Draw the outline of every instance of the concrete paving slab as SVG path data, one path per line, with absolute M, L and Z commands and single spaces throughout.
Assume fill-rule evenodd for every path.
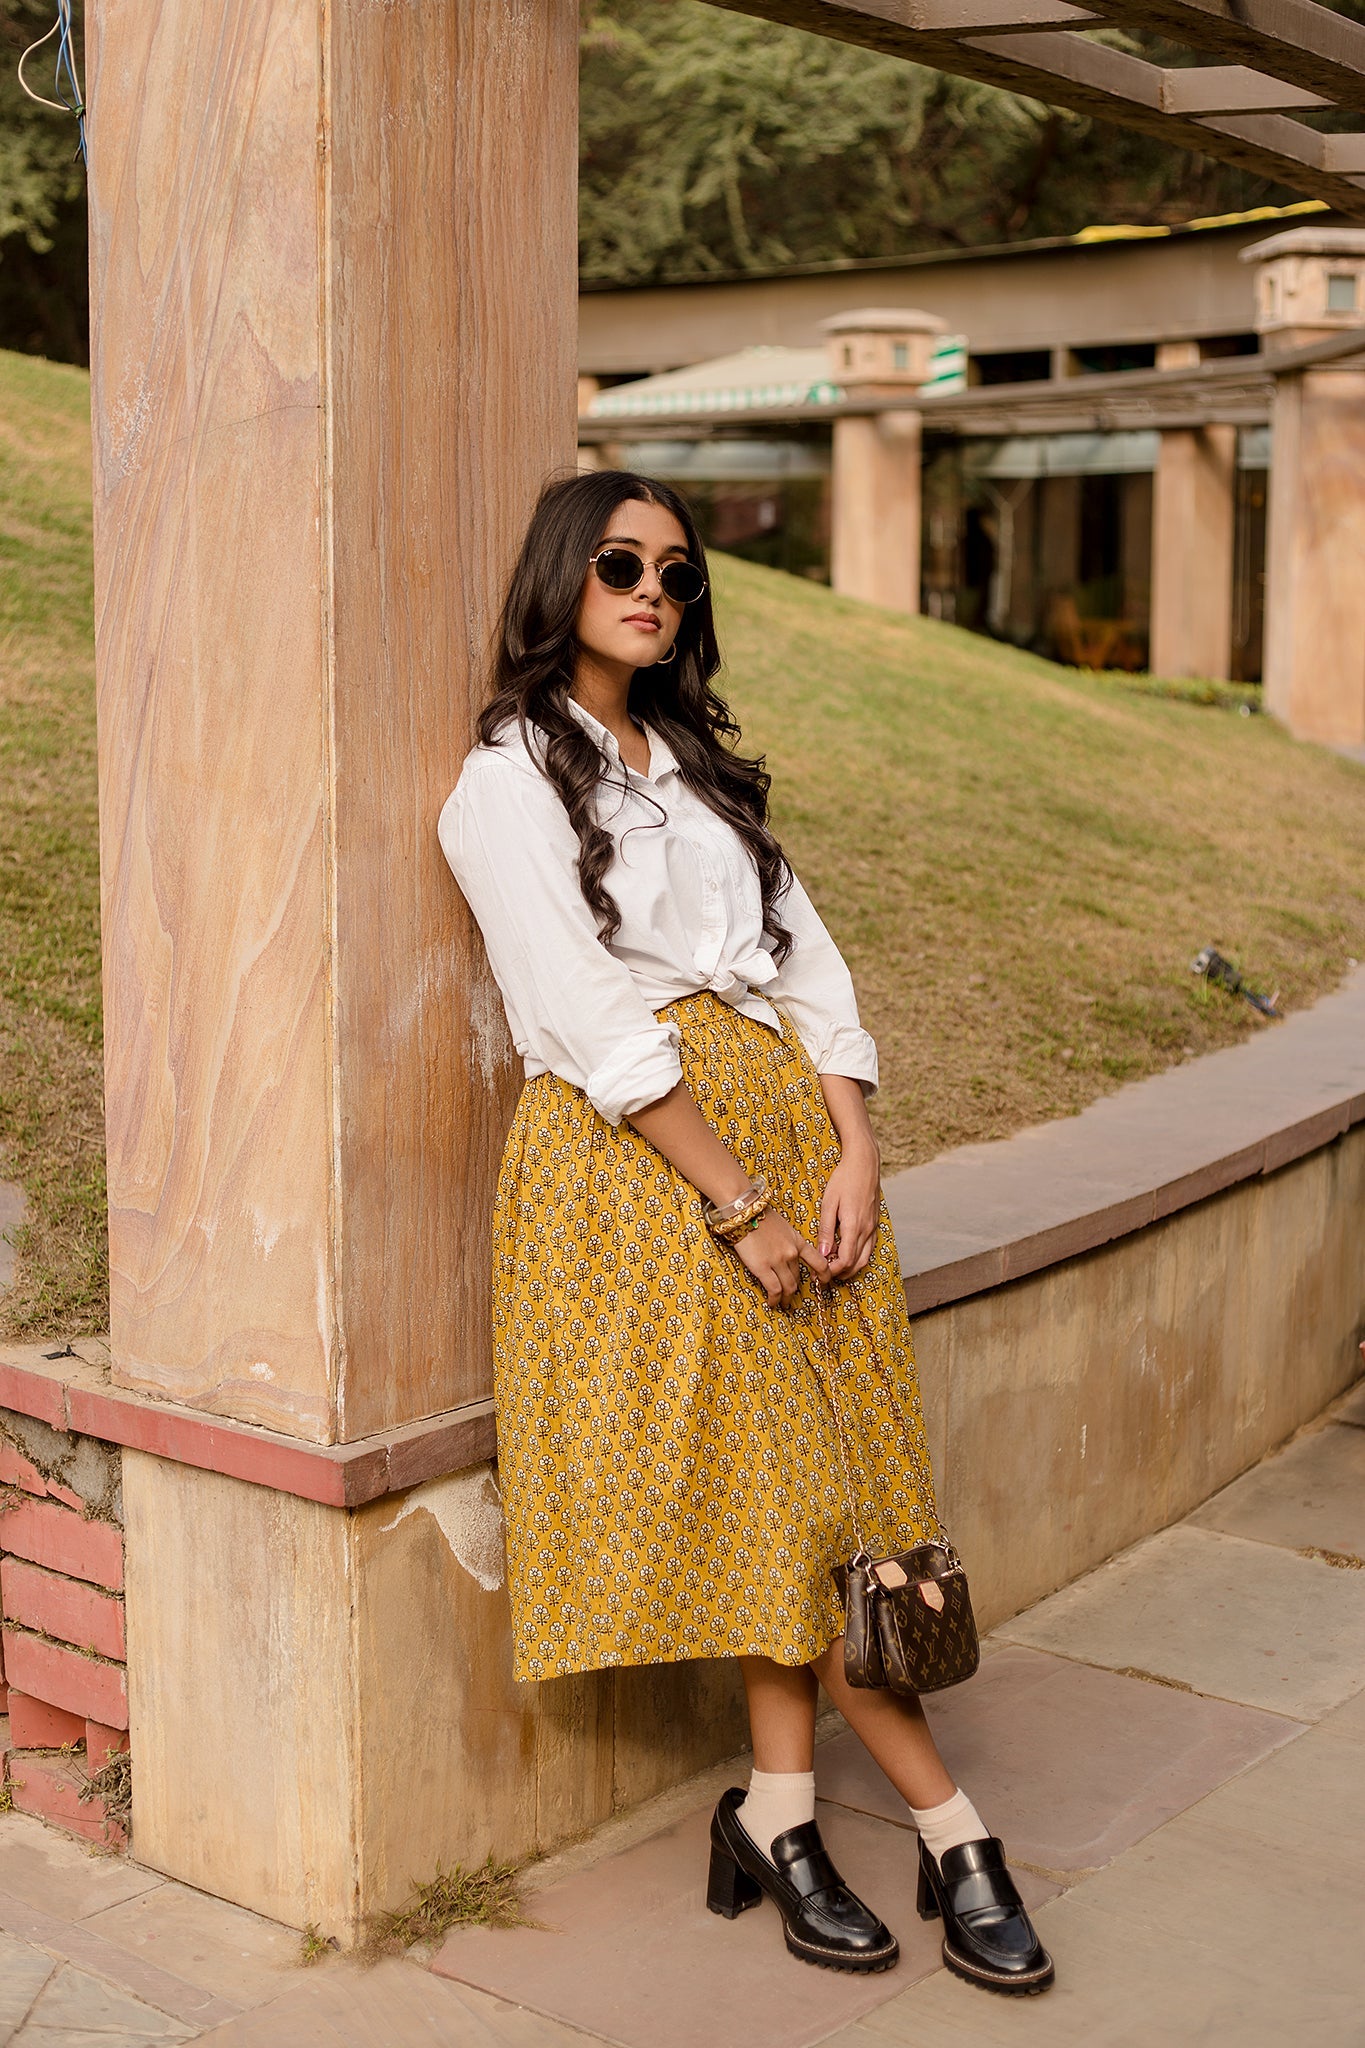
M 27 2020 L 15 2036 L 15 2048 L 75 2048 L 98 2042 L 109 2048 L 112 2040 L 121 2048 L 151 2048 L 151 2044 L 188 2040 L 193 2031 L 95 1976 L 65 1964 L 58 1969 L 36 1999 Z
M 708 1913 L 704 1904 L 710 1811 L 702 1809 L 633 1850 L 536 1895 L 534 1904 L 544 1929 L 458 1930 L 448 1937 L 432 1965 L 436 1971 L 584 2029 L 624 2048 L 715 2048 L 715 2043 L 743 2041 L 746 2048 L 807 2048 L 893 1995 L 906 1978 L 939 1966 L 941 1934 L 914 1913 L 914 1837 L 861 1814 L 821 1802 L 820 1817 L 827 1846 L 850 1884 L 873 1904 L 902 1942 L 901 1964 L 891 1972 L 861 1977 L 818 1970 L 787 1954 L 777 1913 L 767 1902 L 730 1923 Z M 1025 1871 L 1020 1886 L 1031 1905 L 1055 1894 L 1056 1887 Z
M 58 1966 L 54 1958 L 39 1949 L 12 1937 L 0 1934 L 0 2048 L 6 2048 L 16 2030 L 27 2016 L 40 1991 Z
M 154 1889 L 164 1882 L 160 1875 L 121 1857 L 101 1854 L 29 1816 L 15 1812 L 0 1817 L 0 1890 L 44 1912 L 74 1921 Z
M 1361 2048 L 1365 2027 L 1358 1980 L 1359 1904 L 1365 1877 L 1365 1774 L 1357 1766 L 1365 1735 L 1364 1693 L 1243 1776 L 1228 1783 L 1099 1874 L 1039 1911 L 1037 1925 L 1059 1968 L 1056 1988 L 1037 2001 L 982 2001 L 944 1972 L 926 1980 L 835 2039 L 839 2048 L 885 2048 L 888 2041 L 933 2048 L 1151 2048 L 1152 2043 L 1199 2043 L 1201 2048 L 1282 2048 L 1285 2042 L 1311 2042 L 1315 2048 Z
M 1221 1961 L 1196 1926 L 1174 1934 L 1131 1912 L 1120 1919 L 1090 1903 L 1088 1884 L 1046 1906 L 1037 1917 L 1038 1932 L 1058 1964 L 1057 1983 L 1034 1999 L 992 1997 L 940 1970 L 854 2027 L 833 2037 L 824 2048 L 1040 2048 L 1285 2048 L 1286 2043 L 1311 2043 L 1313 2048 L 1360 2048 L 1359 1995 L 1339 1985 L 1314 1986 L 1294 1972 L 1277 1972 L 1268 1957 L 1253 1980 L 1239 1967 Z
M 1322 1852 L 1296 1850 L 1282 1835 L 1271 1813 L 1257 1835 L 1198 1810 L 1177 1820 L 1086 1884 L 1080 1896 L 1114 1923 L 1109 1949 L 1122 1942 L 1124 1928 L 1135 1920 L 1172 1945 L 1195 1933 L 1205 1954 L 1238 1971 L 1257 2000 L 1245 2009 L 1252 2011 L 1279 1986 L 1292 1983 L 1300 1999 L 1312 1987 L 1353 1997 L 1358 2027 L 1365 2033 L 1359 1985 L 1360 1890 L 1358 1883 L 1326 1882 Z M 1305 2039 L 1302 2028 L 1284 2038 Z
M 408 1961 L 392 1958 L 369 1970 L 337 1959 L 307 1970 L 288 1994 L 198 2038 L 201 2048 L 309 2048 L 589 2048 L 588 2038 L 576 2030 L 470 1988 L 439 1980 Z
M 1365 1666 L 1365 1575 L 1220 1532 L 1178 1525 L 1134 1547 L 997 1630 L 996 1637 L 1118 1670 L 1134 1670 L 1188 1685 L 1201 1694 L 1268 1709 L 1301 1721 L 1316 1719 L 1354 1694 Z
M 1312 1547 L 1365 1562 L 1365 1430 L 1334 1423 L 1303 1437 L 1262 1462 L 1205 1503 L 1189 1519 L 1190 1524 L 1297 1550 Z
M 1342 1742 L 1356 1748 L 1365 1748 L 1365 1689 L 1317 1723 L 1315 1732 L 1321 1738 Z
M 83 1924 L 113 1943 L 192 1984 L 221 1995 L 240 2007 L 251 2007 L 278 1996 L 296 1980 L 301 1940 L 297 1931 L 178 1883 L 168 1882 L 150 1892 L 90 1916 Z
M 44 1950 L 120 1989 L 194 2031 L 236 2016 L 241 2007 L 177 1976 L 105 1939 L 83 1922 L 66 1921 L 0 1891 L 0 1931 Z
M 1196 1810 L 1201 1821 L 1239 1833 L 1258 1845 L 1268 1839 L 1279 1848 L 1319 1862 L 1317 1886 L 1330 1915 L 1332 1893 L 1342 1885 L 1354 1891 L 1357 1901 L 1365 1901 L 1365 1767 L 1365 1716 L 1358 1712 L 1346 1722 L 1331 1715 L 1301 1738 L 1248 1774 L 1219 1788 Z M 1362 2037 L 1365 2041 L 1365 2007 L 1362 2003 Z M 1365 1911 L 1357 1916 L 1365 1926 Z
M 924 1702 L 945 1759 L 1011 1857 L 1069 1879 L 1105 1863 L 1233 1775 L 1295 1737 L 1299 1727 L 1272 1713 L 1184 1692 L 1014 1645 L 988 1648 L 975 1680 Z M 854 1735 L 848 1732 L 817 1753 L 817 1782 L 823 1798 L 909 1826 L 907 1808 Z

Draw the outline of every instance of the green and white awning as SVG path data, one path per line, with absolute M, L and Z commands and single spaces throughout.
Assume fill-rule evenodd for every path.
M 835 406 L 845 398 L 844 389 L 831 378 L 828 352 L 824 347 L 798 348 L 755 346 L 724 357 L 643 379 L 598 393 L 587 408 L 586 417 L 593 420 L 657 418 L 790 407 Z M 964 389 L 966 382 L 966 343 L 962 337 L 941 337 L 936 349 L 926 390 Z

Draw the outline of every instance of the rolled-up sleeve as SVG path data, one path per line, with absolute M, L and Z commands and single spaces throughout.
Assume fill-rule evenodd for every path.
M 678 1029 L 657 1019 L 637 989 L 628 968 L 599 943 L 594 916 L 583 896 L 576 872 L 578 840 L 555 789 L 535 767 L 490 747 L 470 754 L 438 821 L 441 847 L 478 923 L 518 1051 L 583 1090 L 599 1113 L 612 1124 L 668 1094 L 681 1078 Z
M 775 906 L 778 918 L 792 935 L 792 948 L 774 979 L 762 992 L 785 1008 L 818 1073 L 837 1074 L 858 1080 L 869 1097 L 878 1087 L 878 1058 L 874 1040 L 861 1025 L 852 979 L 841 953 L 795 874 Z

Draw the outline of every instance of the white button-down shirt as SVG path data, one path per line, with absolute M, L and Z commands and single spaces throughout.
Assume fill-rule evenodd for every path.
M 762 899 L 757 869 L 740 836 L 689 789 L 664 738 L 649 730 L 649 774 L 627 767 L 610 732 L 571 698 L 570 708 L 606 756 L 605 776 L 598 793 L 599 820 L 615 842 L 615 856 L 603 879 L 620 910 L 622 925 L 607 949 L 576 876 L 578 841 L 558 794 L 514 724 L 469 754 L 438 821 L 442 850 L 479 924 L 527 1079 L 549 1070 L 581 1089 L 612 1124 L 664 1096 L 681 1078 L 678 1029 L 653 1011 L 681 997 L 706 989 L 779 1033 L 783 1026 L 768 996 L 781 1003 L 818 1070 L 856 1078 L 869 1095 L 877 1085 L 877 1049 L 861 1026 L 849 969 L 796 878 L 776 904 L 779 921 L 792 933 L 793 948 L 779 968 L 762 927 Z

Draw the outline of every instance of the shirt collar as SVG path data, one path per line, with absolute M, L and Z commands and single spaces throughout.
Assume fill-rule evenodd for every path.
M 607 757 L 614 765 L 626 767 L 628 773 L 636 773 L 622 762 L 618 744 L 613 734 L 601 722 L 574 699 L 569 696 L 566 701 L 570 711 L 595 740 Z M 649 779 L 660 781 L 666 774 L 679 772 L 676 757 L 665 739 L 655 728 L 648 727 L 652 775 Z

